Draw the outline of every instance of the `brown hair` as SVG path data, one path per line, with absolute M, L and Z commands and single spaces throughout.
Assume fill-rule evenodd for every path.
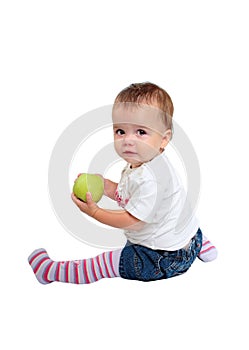
M 136 103 L 140 104 L 145 103 L 149 104 L 154 105 L 162 110 L 165 114 L 165 122 L 168 128 L 172 130 L 172 120 L 174 109 L 173 103 L 170 96 L 166 91 L 155 84 L 148 82 L 144 82 L 142 83 L 136 83 L 132 84 L 124 89 L 119 93 L 115 99 L 114 104 L 123 103 L 127 102 L 128 103 Z

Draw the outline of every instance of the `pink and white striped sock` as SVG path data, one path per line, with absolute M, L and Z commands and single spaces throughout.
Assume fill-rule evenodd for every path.
M 204 262 L 210 262 L 216 259 L 218 254 L 216 247 L 209 241 L 207 237 L 203 235 L 202 247 L 200 253 L 198 254 L 198 258 Z
M 120 255 L 122 250 L 118 250 L 105 252 L 93 258 L 80 260 L 56 262 L 50 259 L 45 249 L 37 249 L 29 256 L 28 260 L 38 281 L 43 284 L 47 284 L 56 281 L 80 284 L 86 284 L 95 282 L 103 278 L 108 278 L 119 277 L 119 265 Z

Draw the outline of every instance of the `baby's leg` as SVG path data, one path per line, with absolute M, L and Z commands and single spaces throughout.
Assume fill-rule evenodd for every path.
M 37 249 L 29 256 L 28 260 L 38 281 L 43 284 L 47 284 L 56 281 L 73 283 L 78 284 L 85 284 L 95 282 L 103 278 L 119 277 L 119 262 L 122 249 L 118 250 L 105 252 L 93 258 L 80 260 L 56 262 L 50 259 L 45 249 Z
M 202 247 L 200 253 L 198 254 L 198 258 L 204 262 L 210 262 L 216 259 L 218 253 L 216 247 L 209 241 L 207 237 L 203 235 L 202 238 Z

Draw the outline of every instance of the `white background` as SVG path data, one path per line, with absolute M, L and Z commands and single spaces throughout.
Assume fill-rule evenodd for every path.
M 217 349 L 229 346 L 244 349 L 248 348 L 246 317 L 248 313 L 248 161 L 248 26 L 247 1 L 193 1 L 73 1 L 9 1 L 1 1 L 0 9 L 1 61 L 0 67 L 1 159 L 1 306 L 1 348 L 44 349 L 95 349 L 99 348 L 118 349 L 152 348 L 197 349 Z M 66 232 L 57 219 L 50 204 L 47 187 L 47 177 L 50 155 L 57 138 L 73 120 L 92 109 L 112 103 L 117 93 L 128 84 L 148 80 L 162 86 L 170 93 L 175 105 L 175 119 L 191 139 L 200 161 L 202 181 L 201 196 L 198 209 L 202 229 L 219 248 L 219 259 L 209 265 L 197 261 L 186 275 L 171 280 L 149 283 L 117 279 L 101 281 L 92 285 L 80 286 L 55 283 L 45 287 L 37 282 L 27 262 L 27 257 L 35 248 L 45 247 L 54 260 L 75 259 L 97 255 L 101 250 L 81 243 Z

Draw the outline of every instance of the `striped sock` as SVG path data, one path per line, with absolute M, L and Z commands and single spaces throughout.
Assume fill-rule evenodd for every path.
M 200 253 L 198 254 L 198 258 L 204 262 L 210 262 L 216 259 L 218 253 L 216 247 L 209 241 L 207 237 L 203 235 L 203 239 L 202 246 Z
M 38 281 L 43 284 L 47 284 L 56 281 L 73 283 L 78 284 L 86 284 L 98 281 L 103 278 L 119 277 L 119 263 L 121 250 L 105 252 L 93 258 L 81 260 L 56 262 L 50 259 L 45 249 L 37 249 L 29 256 L 28 260 Z

